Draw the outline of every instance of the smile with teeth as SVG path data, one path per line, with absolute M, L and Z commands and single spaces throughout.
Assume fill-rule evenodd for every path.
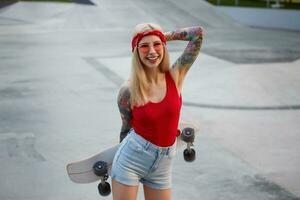
M 158 58 L 158 56 L 154 56 L 156 57 L 149 57 L 145 58 L 151 61 L 156 61 Z

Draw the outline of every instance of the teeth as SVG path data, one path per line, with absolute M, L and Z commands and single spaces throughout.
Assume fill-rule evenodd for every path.
M 148 57 L 149 60 L 154 60 L 158 58 L 159 57 Z

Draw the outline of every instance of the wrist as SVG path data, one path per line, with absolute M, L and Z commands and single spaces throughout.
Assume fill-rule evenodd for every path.
M 164 35 L 166 39 L 166 41 L 171 41 L 172 39 L 172 32 L 170 31 L 166 32 L 164 32 Z

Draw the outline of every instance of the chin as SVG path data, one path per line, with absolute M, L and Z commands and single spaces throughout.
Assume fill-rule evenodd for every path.
M 161 62 L 160 60 L 159 62 L 153 63 L 147 63 L 149 62 L 144 63 L 145 66 L 149 68 L 155 68 L 159 67 L 159 66 Z

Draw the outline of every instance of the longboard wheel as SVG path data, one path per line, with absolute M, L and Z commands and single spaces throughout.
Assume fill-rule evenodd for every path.
M 93 171 L 95 175 L 100 176 L 105 176 L 107 173 L 107 163 L 103 161 L 99 161 L 95 163 L 93 167 Z
M 190 162 L 194 161 L 196 157 L 196 153 L 194 149 L 190 148 L 192 149 L 185 149 L 183 153 L 184 159 L 186 162 Z
M 103 182 L 105 183 L 99 183 L 98 186 L 98 190 L 100 195 L 103 196 L 108 196 L 111 192 L 111 188 L 109 183 L 107 182 Z
M 181 136 L 182 140 L 186 142 L 186 143 L 190 143 L 194 142 L 195 134 L 195 130 L 193 128 L 187 127 L 188 128 L 184 128 L 182 131 Z

